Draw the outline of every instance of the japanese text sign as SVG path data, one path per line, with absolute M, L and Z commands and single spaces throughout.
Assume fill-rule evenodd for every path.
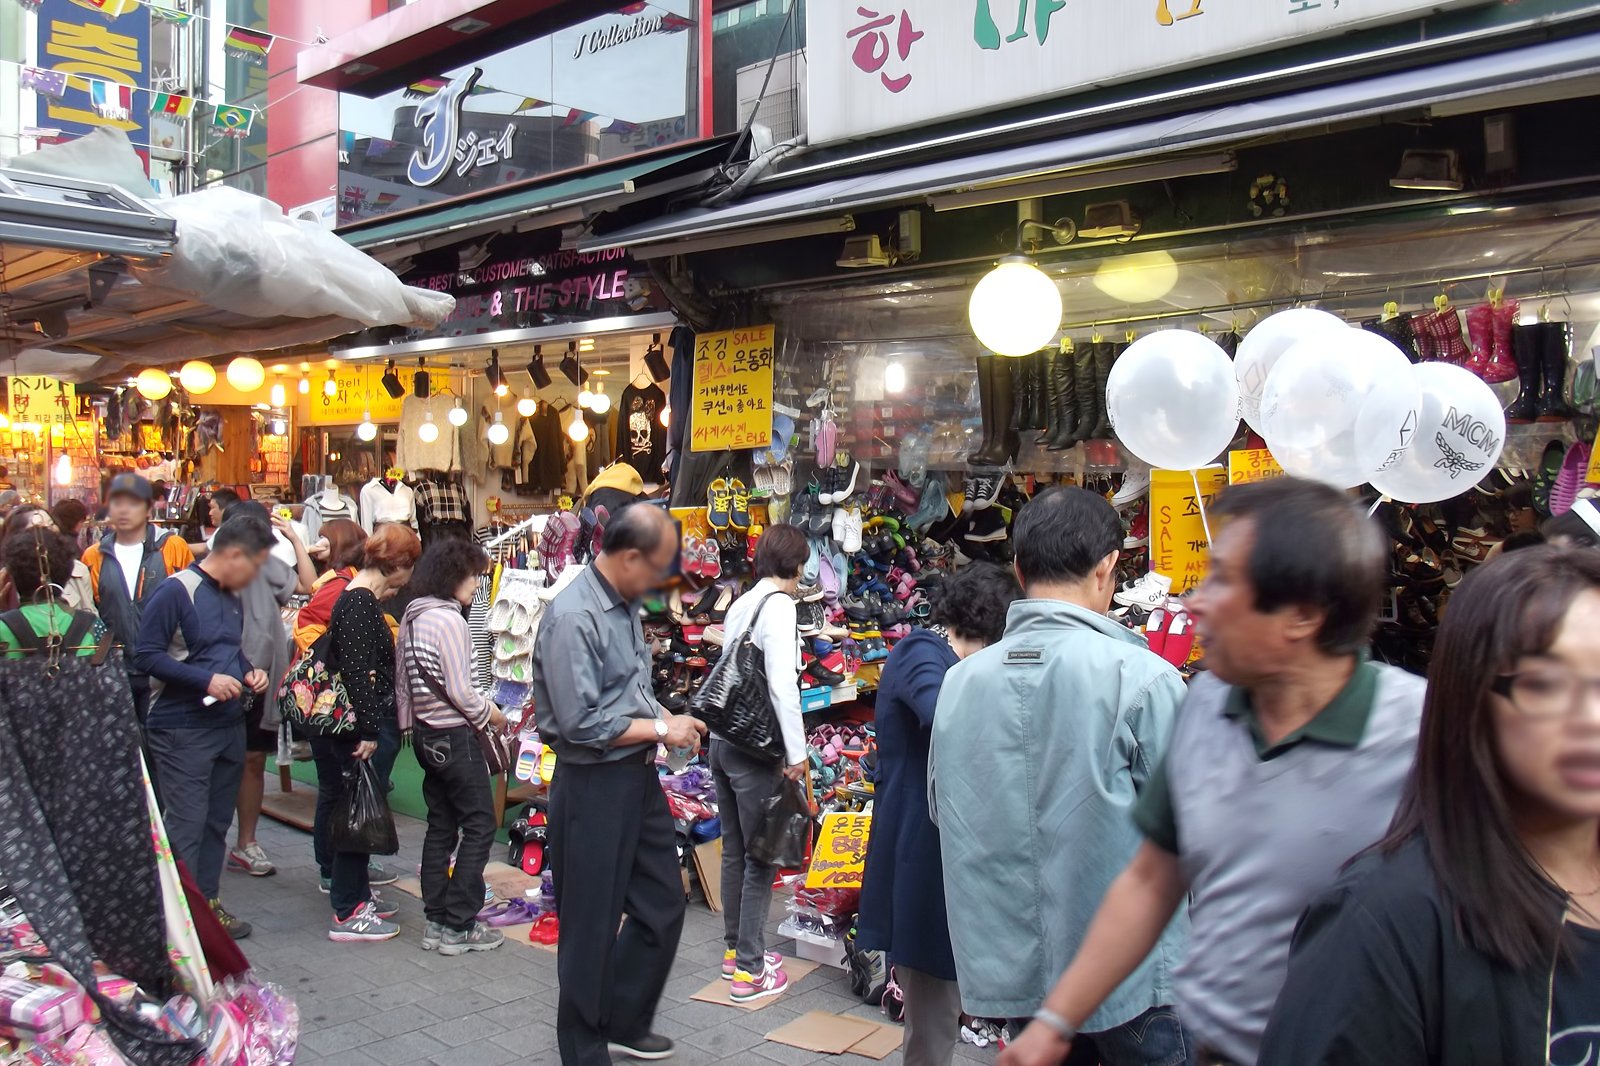
M 74 422 L 78 407 L 73 384 L 39 376 L 17 376 L 7 378 L 9 402 L 9 416 L 14 424 L 62 425 Z
M 775 327 L 767 325 L 698 335 L 695 346 L 693 376 L 693 407 L 690 426 L 693 452 L 764 448 L 771 444 Z
M 1232 450 L 1228 454 L 1228 484 L 1233 485 L 1255 482 L 1285 476 L 1286 472 L 1267 449 Z
M 1196 587 L 1205 575 L 1210 545 L 1200 507 L 1209 507 L 1227 482 L 1228 473 L 1217 466 L 1198 471 L 1199 497 L 1190 471 L 1152 470 L 1150 505 L 1150 560 L 1153 571 L 1172 578 L 1172 594 L 1177 595 Z
M 357 365 L 339 367 L 332 371 L 336 389 L 334 396 L 327 395 L 324 388 L 325 376 L 321 373 L 313 374 L 309 423 L 315 425 L 343 425 L 359 423 L 367 412 L 375 423 L 396 422 L 400 418 L 401 399 L 393 398 L 380 385 L 377 371 L 372 368 Z M 442 420 L 450 405 L 449 399 L 436 396 L 434 400 L 436 420 Z
M 805 881 L 806 888 L 860 888 L 863 882 L 867 849 L 870 835 L 871 814 L 838 812 L 824 815 L 819 835 Z

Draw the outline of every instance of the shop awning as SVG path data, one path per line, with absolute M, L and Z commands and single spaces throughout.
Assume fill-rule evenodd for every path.
M 726 140 L 719 140 L 711 145 L 700 143 L 691 148 L 657 154 L 591 170 L 569 178 L 521 188 L 451 206 L 413 210 L 404 217 L 343 229 L 339 232 L 349 243 L 372 254 L 391 256 L 395 245 L 427 238 L 454 242 L 472 236 L 474 231 L 501 228 L 514 224 L 554 225 L 581 220 L 584 208 L 593 209 L 601 202 L 641 194 L 659 194 L 674 191 L 674 178 L 687 178 L 687 185 L 700 183 L 713 155 L 720 161 L 725 152 Z M 579 211 L 569 219 L 559 217 L 568 207 Z M 705 167 L 694 166 L 695 160 L 706 160 Z
M 1420 108 L 1448 106 L 1457 114 L 1480 98 L 1486 107 L 1510 92 L 1563 95 L 1562 86 L 1600 75 L 1600 34 L 1591 33 L 1358 80 L 1068 136 L 1055 140 L 756 194 L 725 207 L 694 209 L 577 242 L 580 250 L 595 251 L 626 245 L 643 258 L 749 244 L 854 228 L 848 212 L 914 201 L 934 195 L 1088 168 L 1110 168 L 1235 144 L 1247 140 Z M 1106 174 L 1106 187 L 1122 183 L 1114 172 Z

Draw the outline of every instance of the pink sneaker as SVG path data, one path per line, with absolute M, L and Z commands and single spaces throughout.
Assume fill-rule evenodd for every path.
M 723 980 L 733 981 L 736 970 L 736 952 L 732 950 L 725 951 L 721 971 Z M 768 969 L 781 967 L 784 960 L 781 954 L 774 952 L 767 952 L 764 957 Z
M 742 971 L 735 972 L 729 998 L 736 1003 L 746 1003 L 780 994 L 787 988 L 788 978 L 782 969 L 769 965 L 761 977 L 755 978 Z

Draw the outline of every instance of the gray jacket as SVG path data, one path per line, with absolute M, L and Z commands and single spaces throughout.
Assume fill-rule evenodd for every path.
M 939 826 L 952 937 L 963 1007 L 975 1016 L 1009 1018 L 1030 1016 L 1076 953 L 1107 889 L 1142 843 L 1128 810 L 1162 758 L 1186 689 L 1176 670 L 1148 649 L 1143 639 L 1113 621 L 1077 606 L 1053 600 L 1022 600 L 1011 605 L 1005 639 L 957 664 L 946 676 L 935 714 L 929 770 L 930 813 Z M 1111 1029 L 1156 1006 L 1172 1004 L 1171 974 L 1183 947 L 1188 918 L 1180 913 L 1146 959 L 1080 1028 L 1089 1033 Z

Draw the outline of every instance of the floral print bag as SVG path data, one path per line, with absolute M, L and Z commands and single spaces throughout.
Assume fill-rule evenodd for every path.
M 283 718 L 315 735 L 339 735 L 352 732 L 357 728 L 357 717 L 340 674 L 333 664 L 333 628 L 331 625 L 289 668 L 277 690 L 278 707 Z

